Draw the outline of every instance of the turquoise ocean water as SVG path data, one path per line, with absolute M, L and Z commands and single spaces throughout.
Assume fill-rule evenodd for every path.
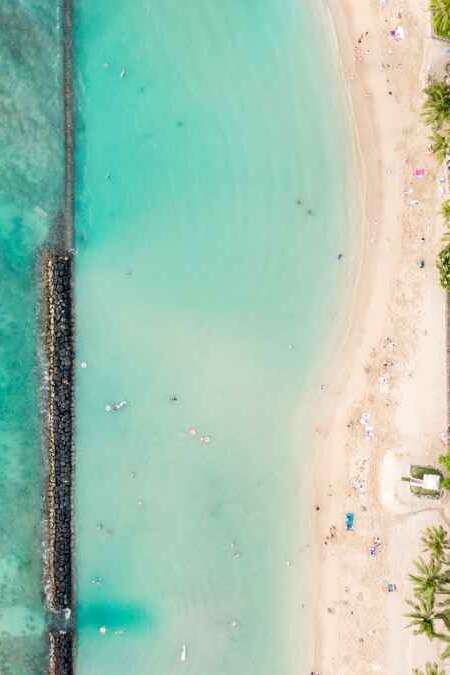
M 38 285 L 37 256 L 60 210 L 63 169 L 60 86 L 61 59 L 58 3 L 53 0 L 0 0 L 0 372 L 0 672 L 4 675 L 41 675 L 45 670 L 46 650 L 41 558 L 42 478 L 42 450 L 39 411 L 39 395 L 40 373 L 37 356 L 38 334 Z
M 337 262 L 337 253 L 350 254 L 351 213 L 348 208 L 352 142 L 330 29 L 320 3 L 309 0 L 146 1 L 77 0 L 75 30 L 77 114 L 77 423 L 76 528 L 78 674 L 290 675 L 306 668 L 309 516 L 305 510 L 310 453 L 307 403 L 318 388 L 314 370 L 324 356 L 348 267 Z M 60 3 L 55 0 L 0 0 L 0 436 L 0 675 L 40 675 L 45 672 L 46 650 L 41 568 L 42 464 L 39 394 L 37 259 L 61 208 L 63 188 Z M 123 400 L 129 403 L 119 411 L 107 413 L 104 406 Z
M 340 301 L 345 267 L 336 255 L 349 252 L 349 188 L 352 142 L 331 31 L 321 3 L 295 0 L 184 0 L 134 0 L 79 0 L 76 4 L 75 38 L 77 90 L 77 435 L 77 675 L 172 675 L 290 675 L 306 669 L 308 637 L 305 551 L 310 531 L 305 507 L 311 454 L 307 422 L 302 420 L 302 400 L 316 385 L 313 374 L 335 325 L 334 305 Z M 117 412 L 106 412 L 105 407 L 124 399 L 129 404 Z

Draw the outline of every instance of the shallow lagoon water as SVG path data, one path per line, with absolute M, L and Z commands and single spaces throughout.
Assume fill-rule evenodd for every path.
M 353 146 L 329 24 L 320 4 L 290 0 L 212 2 L 200 0 L 123 3 L 118 0 L 78 1 L 75 26 L 77 89 L 77 406 L 77 675 L 151 674 L 265 675 L 297 673 L 306 667 L 308 636 L 303 603 L 307 600 L 305 554 L 309 536 L 309 519 L 305 509 L 311 449 L 302 406 L 318 385 L 313 378 L 330 336 L 330 318 L 344 286 L 343 269 L 336 256 L 351 249 L 347 193 Z M 125 399 L 129 405 L 108 414 L 104 406 Z
M 37 258 L 40 248 L 46 241 L 60 209 L 63 171 L 61 88 L 61 65 L 59 3 L 52 0 L 3 0 L 0 4 L 0 59 L 2 66 L 0 97 L 0 509 L 0 672 L 4 675 L 41 675 L 45 670 L 46 655 L 45 622 L 42 583 L 42 449 L 39 410 L 40 372 L 37 359 L 38 331 L 37 305 L 39 296 Z

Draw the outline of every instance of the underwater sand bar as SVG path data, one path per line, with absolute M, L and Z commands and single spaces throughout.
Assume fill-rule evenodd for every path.
M 72 630 L 71 626 L 72 604 L 72 457 L 73 438 L 72 425 L 73 401 L 73 353 L 72 276 L 72 256 L 67 253 L 47 253 L 42 264 L 46 318 L 45 343 L 47 366 L 48 389 L 47 408 L 47 451 L 48 475 L 46 492 L 47 538 L 47 553 L 45 581 L 48 608 L 54 618 L 49 636 L 50 644 L 50 674 L 55 675 L 67 675 L 72 673 Z

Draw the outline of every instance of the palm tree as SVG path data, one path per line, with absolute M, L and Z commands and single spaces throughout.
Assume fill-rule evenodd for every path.
M 450 245 L 446 245 L 439 254 L 437 260 L 437 266 L 439 273 L 441 287 L 445 290 L 450 291 Z M 439 462 L 450 472 L 450 453 L 439 457 Z M 448 489 L 446 479 L 443 482 L 443 488 Z
M 432 17 L 433 27 L 437 35 L 448 37 L 450 36 L 450 0 L 430 0 L 430 9 L 432 13 Z
M 416 599 L 417 602 L 407 601 L 407 604 L 414 610 L 406 615 L 406 617 L 412 620 L 406 627 L 413 627 L 415 635 L 424 635 L 431 640 L 442 635 L 436 632 L 435 627 L 436 615 L 433 602 L 429 597 Z
M 448 225 L 450 225 L 450 200 L 445 200 L 442 204 L 441 210 L 441 214 Z
M 444 641 L 448 643 L 448 645 L 447 647 L 441 655 L 441 657 L 440 658 L 445 660 L 446 659 L 450 658 L 450 637 L 446 636 L 448 637 L 441 637 Z
M 436 129 L 441 128 L 444 122 L 450 120 L 450 86 L 443 80 L 432 79 L 424 90 L 426 96 L 426 100 L 423 107 L 423 116 L 426 124 L 431 125 Z
M 440 455 L 438 458 L 439 463 L 450 473 L 450 450 L 448 450 L 446 455 Z
M 442 163 L 447 160 L 450 154 L 450 135 L 448 130 L 444 135 L 438 131 L 434 130 L 432 135 L 430 139 L 431 141 L 431 150 L 439 162 Z
M 414 669 L 413 671 L 413 675 L 445 675 L 445 673 L 437 663 L 427 663 L 425 667 L 425 671 L 420 670 L 418 669 Z
M 433 603 L 435 594 L 446 590 L 445 586 L 449 581 L 449 574 L 442 571 L 442 561 L 432 557 L 428 563 L 421 558 L 413 562 L 419 574 L 409 574 L 409 578 L 413 583 L 413 590 L 417 598 L 428 599 Z
M 424 546 L 424 552 L 429 552 L 433 561 L 439 561 L 444 562 L 446 554 L 450 549 L 450 540 L 447 532 L 442 525 L 427 527 L 422 537 L 422 542 Z M 448 202 L 449 208 L 450 210 L 450 202 Z

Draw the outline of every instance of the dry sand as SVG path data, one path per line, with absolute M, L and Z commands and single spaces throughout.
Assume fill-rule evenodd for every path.
M 413 463 L 433 463 L 446 446 L 447 412 L 445 295 L 439 288 L 435 263 L 443 227 L 437 214 L 444 190 L 443 174 L 427 151 L 428 133 L 421 120 L 422 91 L 430 64 L 442 63 L 447 45 L 431 39 L 427 0 L 328 0 L 337 34 L 344 73 L 349 88 L 357 128 L 365 206 L 362 264 L 351 313 L 349 333 L 336 358 L 337 370 L 320 395 L 321 418 L 317 422 L 315 436 L 318 445 L 314 515 L 317 536 L 314 611 L 314 640 L 310 669 L 325 675 L 407 675 L 440 652 L 443 647 L 405 629 L 405 599 L 412 596 L 407 577 L 413 559 L 421 552 L 420 533 L 427 524 L 450 523 L 449 498 L 437 502 L 412 496 L 406 483 L 399 481 Z M 346 510 L 356 512 L 355 532 L 345 533 L 344 520 Z M 368 554 L 374 536 L 383 541 L 374 560 Z M 401 25 L 405 39 L 397 41 L 388 33 Z M 426 168 L 426 176 L 417 179 L 413 174 L 415 168 Z M 397 592 L 387 593 L 386 583 L 396 583 Z

